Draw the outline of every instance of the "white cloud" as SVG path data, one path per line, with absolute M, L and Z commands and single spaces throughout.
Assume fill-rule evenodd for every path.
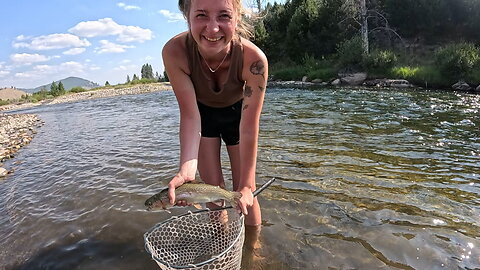
M 46 56 L 37 54 L 31 54 L 24 53 L 20 54 L 15 54 L 10 56 L 10 58 L 14 63 L 24 65 L 30 65 L 37 62 L 42 62 L 47 61 L 50 59 Z
M 82 53 L 85 52 L 86 49 L 84 48 L 73 48 L 64 52 L 63 53 L 63 54 L 68 55 L 77 55 Z
M 131 46 L 116 44 L 111 42 L 107 40 L 101 40 L 100 43 L 101 43 L 101 47 L 96 48 L 95 51 L 95 52 L 99 54 L 106 53 L 122 53 L 126 51 L 126 49 L 131 48 L 135 48 L 135 46 Z
M 135 65 L 122 65 L 115 67 L 114 70 L 117 71 L 127 71 L 136 69 L 138 67 Z
M 10 74 L 10 72 L 5 70 L 0 70 L 0 78 L 3 77 L 4 77 Z
M 17 78 L 25 79 L 29 79 L 34 77 L 33 74 L 21 72 L 17 73 L 14 76 Z
M 22 35 L 17 37 L 16 40 L 23 42 L 13 42 L 13 48 L 28 48 L 34 50 L 44 50 L 59 49 L 73 47 L 87 47 L 91 45 L 86 39 L 81 40 L 79 37 L 71 34 L 53 34 L 49 35 L 41 36 L 30 38 L 26 37 Z
M 117 4 L 117 6 L 124 9 L 125 10 L 140 10 L 141 8 L 137 6 L 131 5 L 126 5 L 125 3 L 121 2 Z
M 31 38 L 29 37 L 27 37 L 23 35 L 18 35 L 20 36 L 17 36 L 15 40 L 19 41 L 23 41 L 29 39 Z
M 144 29 L 140 27 L 136 26 L 132 26 L 120 25 L 116 23 L 113 19 L 109 18 L 104 18 L 96 21 L 91 21 L 81 22 L 72 28 L 71 27 L 68 31 L 79 36 L 86 37 L 108 36 L 110 35 L 117 36 L 117 41 L 124 42 L 143 42 L 147 40 L 151 40 L 153 37 L 153 32 L 149 29 Z
M 61 63 L 57 65 L 37 65 L 33 67 L 33 69 L 28 72 L 20 74 L 15 76 L 19 77 L 42 78 L 46 76 L 57 74 L 76 74 L 83 73 L 86 68 L 88 67 L 78 62 L 72 61 Z
M 179 13 L 174 13 L 167 10 L 162 9 L 157 12 L 161 14 L 168 19 L 168 22 L 175 22 L 185 20 L 183 14 Z

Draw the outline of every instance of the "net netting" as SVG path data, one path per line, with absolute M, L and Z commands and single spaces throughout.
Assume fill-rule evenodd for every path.
M 150 253 L 161 269 L 240 269 L 242 253 L 242 248 L 244 240 L 244 216 L 238 214 L 235 209 L 223 209 L 219 210 L 203 210 L 173 217 L 156 225 L 144 234 L 146 250 Z

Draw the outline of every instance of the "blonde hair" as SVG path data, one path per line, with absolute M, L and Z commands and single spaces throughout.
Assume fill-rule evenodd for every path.
M 253 28 L 245 19 L 246 12 L 241 2 L 243 0 L 232 0 L 234 8 L 235 9 L 238 16 L 238 24 L 236 28 L 236 33 L 239 35 L 244 38 L 249 39 L 253 37 L 252 28 Z M 188 21 L 191 4 L 191 0 L 179 0 L 178 3 L 179 8 L 186 20 Z

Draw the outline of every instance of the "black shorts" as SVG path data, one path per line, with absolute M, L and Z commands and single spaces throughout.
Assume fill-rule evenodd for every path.
M 237 145 L 239 142 L 239 129 L 241 116 L 241 112 L 243 100 L 241 100 L 230 106 L 222 108 L 216 108 L 207 106 L 198 102 L 197 102 L 201 118 L 201 129 L 202 137 L 220 138 L 224 141 L 226 145 Z

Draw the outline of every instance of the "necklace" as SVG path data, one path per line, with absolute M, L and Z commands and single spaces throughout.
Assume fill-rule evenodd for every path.
M 200 54 L 205 63 L 210 71 L 213 73 L 215 73 L 220 67 L 224 62 L 226 58 L 230 52 L 230 51 L 226 53 L 223 59 L 219 65 L 214 69 L 211 68 L 203 56 Z

